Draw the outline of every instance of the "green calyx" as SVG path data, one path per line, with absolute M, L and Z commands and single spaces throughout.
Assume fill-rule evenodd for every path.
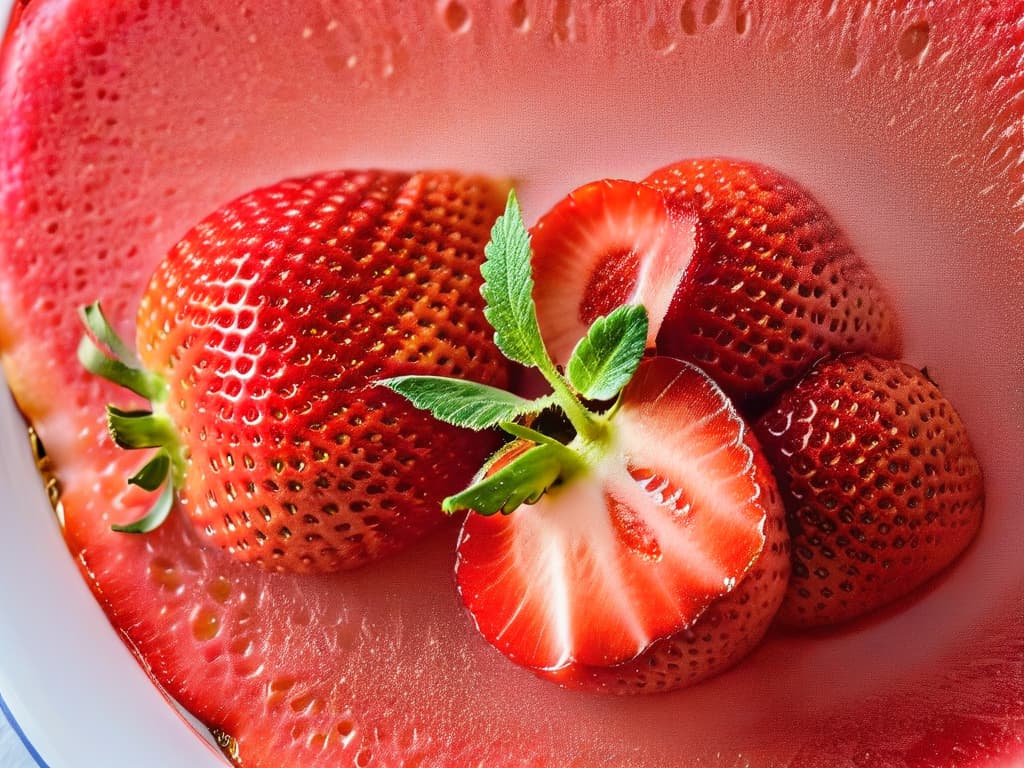
M 151 458 L 127 482 L 150 492 L 162 491 L 150 511 L 142 518 L 129 524 L 111 526 L 116 531 L 130 533 L 147 533 L 162 524 L 172 508 L 175 488 L 181 484 L 185 469 L 185 461 L 177 431 L 163 407 L 167 397 L 167 386 L 162 377 L 147 370 L 111 326 L 98 302 L 81 309 L 79 314 L 87 331 L 78 347 L 78 360 L 91 373 L 126 388 L 149 401 L 151 410 L 124 410 L 112 405 L 107 405 L 107 420 L 109 433 L 117 445 L 126 449 L 157 449 Z
M 505 213 L 495 221 L 481 270 L 484 281 L 481 291 L 486 304 L 484 313 L 494 329 L 494 342 L 508 359 L 539 370 L 553 391 L 533 400 L 478 383 L 433 376 L 400 376 L 379 382 L 446 423 L 477 430 L 495 427 L 534 444 L 509 460 L 503 450 L 490 459 L 467 489 L 444 500 L 442 507 L 447 514 L 469 509 L 481 514 L 510 513 L 522 504 L 534 503 L 549 489 L 587 470 L 605 452 L 611 441 L 611 421 L 617 409 L 595 410 L 586 405 L 586 401 L 613 402 L 633 376 L 644 354 L 648 331 L 648 315 L 643 306 L 623 306 L 596 320 L 574 350 L 563 374 L 553 362 L 541 338 L 534 301 L 530 241 L 514 191 L 510 193 Z M 551 408 L 561 409 L 577 435 L 567 444 L 524 425 L 518 421 Z

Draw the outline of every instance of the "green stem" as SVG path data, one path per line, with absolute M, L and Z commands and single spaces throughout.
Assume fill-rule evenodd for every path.
M 159 414 L 148 411 L 125 411 L 108 404 L 107 408 L 108 426 L 112 437 L 120 447 L 130 449 L 171 447 L 177 443 L 177 433 L 167 414 Z
M 515 437 L 539 444 L 546 444 L 552 447 L 558 454 L 563 467 L 562 477 L 564 479 L 583 470 L 585 466 L 585 462 L 577 451 L 551 437 L 526 426 L 513 422 L 503 422 L 498 425 L 505 431 Z
M 603 438 L 605 431 L 605 426 L 582 404 L 565 379 L 549 359 L 539 361 L 538 368 L 552 387 L 559 404 L 577 433 L 587 442 L 597 442 Z

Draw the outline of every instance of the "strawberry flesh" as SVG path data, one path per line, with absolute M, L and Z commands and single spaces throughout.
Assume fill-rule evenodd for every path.
M 832 624 L 859 616 L 905 595 L 935 575 L 960 554 L 978 532 L 984 506 L 984 488 L 981 469 L 965 427 L 957 411 L 926 376 L 908 365 L 864 355 L 847 355 L 819 365 L 760 419 L 755 428 L 778 478 L 786 506 L 793 551 L 793 577 L 779 616 L 785 624 L 802 627 Z
M 790 573 L 790 547 L 783 509 L 766 462 L 759 456 L 758 471 L 769 498 L 770 517 L 766 520 L 764 548 L 754 565 L 733 590 L 712 603 L 691 626 L 680 632 L 656 641 L 636 658 L 615 666 L 590 666 L 578 664 L 545 674 L 566 687 L 617 694 L 630 694 L 667 691 L 695 684 L 720 673 L 742 660 L 758 645 L 768 630 L 784 597 Z
M 772 479 L 761 467 L 756 442 L 722 392 L 693 366 L 667 358 L 645 360 L 624 392 L 621 407 L 612 420 L 612 445 L 586 472 L 549 491 L 537 503 L 504 516 L 470 515 L 464 524 L 458 549 L 457 578 L 461 595 L 483 635 L 512 660 L 543 673 L 557 673 L 571 666 L 610 667 L 637 657 L 658 640 L 690 628 L 713 602 L 732 591 L 756 562 L 765 544 L 765 523 L 778 507 Z
M 602 180 L 577 188 L 539 220 L 531 231 L 538 321 L 549 352 L 556 364 L 564 364 L 593 321 L 624 304 L 641 304 L 647 309 L 649 320 L 649 346 L 653 347 L 659 328 L 671 302 L 675 285 L 679 283 L 694 253 L 702 246 L 702 231 L 693 212 L 682 206 L 669 207 L 664 197 L 652 188 L 631 181 Z

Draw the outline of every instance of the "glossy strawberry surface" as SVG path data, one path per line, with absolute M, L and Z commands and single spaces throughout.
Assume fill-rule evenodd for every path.
M 3 52 L 0 151 L 0 340 L 7 379 L 49 450 L 63 487 L 67 545 L 105 611 L 148 671 L 206 724 L 229 730 L 245 765 L 516 765 L 747 765 L 912 767 L 1013 765 L 1022 755 L 1022 664 L 1020 412 L 1006 406 L 1019 400 L 1019 239 L 1021 182 L 1016 126 L 1021 114 L 1020 2 L 659 3 L 295 2 L 110 3 L 105 0 L 31 0 Z M 146 504 L 122 485 L 133 465 L 104 448 L 101 410 L 114 390 L 88 381 L 73 359 L 80 328 L 72 308 L 99 297 L 126 338 L 147 278 L 162 255 L 203 215 L 248 189 L 328 167 L 455 167 L 515 176 L 529 221 L 588 178 L 641 178 L 656 165 L 711 154 L 757 159 L 795 177 L 826 206 L 898 300 L 910 358 L 942 372 L 943 389 L 964 415 L 984 464 L 989 503 L 977 544 L 933 591 L 894 614 L 823 636 L 770 636 L 742 665 L 699 686 L 665 696 L 612 698 L 563 691 L 512 666 L 477 636 L 451 586 L 453 536 L 445 532 L 359 573 L 302 579 L 261 572 L 199 548 L 189 526 L 177 525 L 145 542 L 111 535 L 108 523 L 135 517 Z M 107 686 L 82 709 L 82 718 L 103 710 Z M 32 507 L 4 518 L 10 532 L 25 515 L 47 513 Z M 124 726 L 97 716 L 116 745 Z M 69 643 L 64 653 L 94 664 L 86 650 Z
M 289 180 L 246 194 L 207 217 L 174 246 L 148 285 L 139 310 L 138 346 L 144 364 L 168 382 L 167 409 L 189 458 L 180 493 L 181 506 L 207 541 L 242 559 L 276 570 L 325 571 L 354 567 L 398 549 L 441 524 L 440 500 L 464 486 L 477 466 L 497 445 L 494 434 L 475 434 L 437 423 L 373 384 L 383 376 L 414 372 L 468 378 L 501 387 L 507 383 L 506 368 L 491 340 L 492 331 L 483 316 L 479 268 L 488 232 L 504 201 L 503 190 L 486 179 L 446 173 L 407 174 L 352 171 Z
M 555 680 L 622 693 L 658 692 L 703 679 L 734 663 L 763 636 L 784 594 L 788 571 L 786 537 L 778 493 L 753 436 L 719 389 L 695 367 L 667 357 L 644 361 L 622 395 L 622 407 L 610 420 L 611 446 L 588 469 L 547 492 L 536 504 L 521 507 L 508 515 L 469 515 L 460 535 L 456 572 L 460 593 L 482 634 L 509 658 Z M 651 668 L 655 657 L 673 652 L 698 656 L 658 674 Z M 741 618 L 740 607 L 753 603 Z
M 658 348 L 666 354 L 686 357 L 701 366 L 733 396 L 762 401 L 800 376 L 819 358 L 847 351 L 864 351 L 887 357 L 899 356 L 902 346 L 898 315 L 885 289 L 827 211 L 796 182 L 780 172 L 757 163 L 711 158 L 682 161 L 653 172 L 644 181 L 665 193 L 676 204 L 695 206 L 708 234 L 707 257 L 693 264 L 661 329 Z
M 534 233 L 535 262 L 540 274 L 536 289 L 541 327 L 557 359 L 566 359 L 589 321 L 618 304 L 642 300 L 658 306 L 652 328 L 659 353 L 692 361 L 711 375 L 730 395 L 744 402 L 764 403 L 823 356 L 859 349 L 896 357 L 902 345 L 896 312 L 884 289 L 826 211 L 796 183 L 777 171 L 755 163 L 708 158 L 678 162 L 650 174 L 641 186 L 607 180 L 583 186 L 564 198 L 539 220 Z M 669 253 L 679 263 L 668 273 Z
M 966 427 L 956 410 L 927 376 L 906 364 L 860 355 L 848 355 L 819 364 L 758 421 L 756 429 L 781 485 L 793 547 L 793 577 L 779 619 L 792 626 L 816 626 L 844 621 L 885 605 L 915 589 L 951 563 L 970 543 L 982 522 L 985 494 L 981 468 Z

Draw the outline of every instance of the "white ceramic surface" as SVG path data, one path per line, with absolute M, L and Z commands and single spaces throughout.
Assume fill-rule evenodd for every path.
M 27 742 L 48 768 L 182 768 L 215 768 L 225 763 L 192 733 L 149 680 L 109 624 L 67 552 L 34 465 L 24 425 L 5 387 L 0 390 L 0 502 L 5 524 L 16 528 L 17 536 L 0 536 L 0 681 L 0 694 Z M 0 752 L 1 768 L 31 767 L 12 743 L 7 753 Z M 5 762 L 8 755 L 18 762 Z

